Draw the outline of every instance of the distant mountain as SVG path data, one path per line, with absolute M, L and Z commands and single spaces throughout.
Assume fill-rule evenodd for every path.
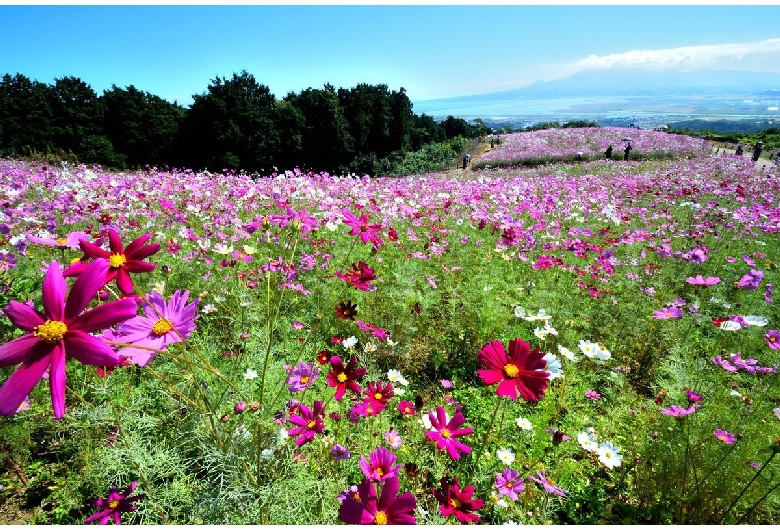
M 415 106 L 453 102 L 495 101 L 500 100 L 593 97 L 659 96 L 669 94 L 690 96 L 695 95 L 710 96 L 732 94 L 747 95 L 751 94 L 780 97 L 780 73 L 719 70 L 700 70 L 688 72 L 664 71 L 653 71 L 637 69 L 601 69 L 583 71 L 565 78 L 549 81 L 539 81 L 522 88 L 505 91 L 415 102 Z
M 720 70 L 700 70 L 688 72 L 656 71 L 637 69 L 601 69 L 583 71 L 568 77 L 551 81 L 539 81 L 522 88 L 505 91 L 413 102 L 414 111 L 441 118 L 451 115 L 464 118 L 513 117 L 521 116 L 538 120 L 561 119 L 586 119 L 597 120 L 620 117 L 633 121 L 642 113 L 654 115 L 651 120 L 665 122 L 668 117 L 686 119 L 698 116 L 714 116 L 780 118 L 780 73 Z

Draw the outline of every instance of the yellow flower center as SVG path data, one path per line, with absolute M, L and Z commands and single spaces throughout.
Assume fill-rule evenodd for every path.
M 113 500 L 108 503 L 108 507 L 111 509 L 116 509 L 119 505 L 119 500 Z
M 353 492 L 352 495 L 353 500 L 356 502 L 360 503 L 362 501 L 358 492 Z
M 56 239 L 57 244 L 64 245 L 67 241 L 67 239 L 62 237 Z
M 456 509 L 460 507 L 462 503 L 458 500 L 454 498 L 450 499 L 450 506 Z
M 388 516 L 382 511 L 378 511 L 375 516 L 374 518 L 374 522 L 378 525 L 386 525 L 388 522 Z
M 112 268 L 117 268 L 122 266 L 126 261 L 126 257 L 122 254 L 112 254 L 109 258 L 109 263 Z
M 339 373 L 337 376 L 337 380 L 342 383 L 344 383 L 347 379 L 347 377 L 345 373 Z
M 513 482 L 508 482 L 506 485 L 507 488 L 512 489 L 514 485 Z
M 727 439 L 728 438 L 724 435 L 719 435 L 716 437 L 720 440 L 725 442 Z
M 307 384 L 310 378 L 311 377 L 306 376 L 302 376 L 300 379 L 300 383 L 305 385 L 306 384 Z
M 410 414 L 411 412 L 411 411 L 410 407 L 406 406 L 405 408 L 404 406 L 404 413 Z
M 383 395 L 381 393 L 377 392 L 376 394 L 375 392 L 374 398 L 378 400 L 382 399 Z
M 63 322 L 59 321 L 46 320 L 44 323 L 34 327 L 33 334 L 40 340 L 48 344 L 54 344 L 62 340 L 64 335 L 68 330 L 66 325 Z
M 504 367 L 503 371 L 506 376 L 510 378 L 512 378 L 517 377 L 520 371 L 516 365 L 512 364 L 508 364 Z
M 316 422 L 313 420 L 311 420 L 311 421 L 307 423 L 307 428 L 311 429 L 312 428 L 316 425 Z
M 369 405 L 366 409 L 366 413 L 369 414 L 373 414 L 373 408 L 370 406 Z
M 446 429 L 442 429 L 440 432 L 443 438 L 447 439 L 451 437 L 451 434 L 449 430 L 445 428 Z
M 152 327 L 152 333 L 159 337 L 164 335 L 173 329 L 173 325 L 171 321 L 163 318 L 157 321 Z
M 378 477 L 379 475 L 380 477 L 384 475 L 384 471 L 383 471 L 382 467 L 377 467 L 375 471 Z

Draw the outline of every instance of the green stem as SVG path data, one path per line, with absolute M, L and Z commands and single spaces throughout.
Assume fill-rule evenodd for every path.
M 496 406 L 494 409 L 489 426 L 483 437 L 468 476 L 468 480 L 463 484 L 470 484 L 471 479 L 476 469 L 491 431 L 499 409 L 503 401 L 502 397 L 498 397 Z
M 757 471 L 749 483 L 744 486 L 742 490 L 739 494 L 724 512 L 717 524 L 721 524 L 724 519 L 729 512 L 736 504 L 743 495 L 761 473 L 763 470 L 771 461 L 777 453 L 773 451 L 771 455 Z

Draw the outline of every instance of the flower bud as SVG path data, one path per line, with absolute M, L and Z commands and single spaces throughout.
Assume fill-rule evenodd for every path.
M 260 409 L 260 405 L 257 401 L 253 401 L 249 406 L 249 407 L 252 412 L 256 412 Z
M 225 423 L 229 421 L 230 421 L 231 418 L 229 414 L 224 414 L 220 419 L 221 422 Z
M 241 402 L 237 402 L 234 406 L 234 413 L 239 414 L 241 414 L 246 410 L 248 405 L 245 401 L 239 401 Z

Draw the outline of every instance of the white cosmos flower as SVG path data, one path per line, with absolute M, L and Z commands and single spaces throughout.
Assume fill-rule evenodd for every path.
M 612 444 L 612 442 L 604 442 L 599 445 L 597 452 L 599 456 L 599 461 L 610 469 L 612 469 L 621 465 L 623 457 L 620 453 L 620 448 Z
M 755 326 L 762 327 L 766 326 L 768 323 L 768 319 L 764 317 L 755 315 L 748 315 L 742 318 L 746 322 L 751 326 Z
M 404 386 L 408 385 L 408 381 L 403 377 L 399 370 L 395 369 L 388 370 L 387 376 L 390 381 Z
M 352 336 L 343 341 L 342 345 L 346 348 L 348 349 L 352 348 L 357 344 L 358 340 L 356 337 Z
M 515 420 L 517 425 L 520 429 L 526 430 L 530 430 L 534 429 L 532 424 L 528 419 L 523 417 L 520 417 Z
M 722 323 L 719 327 L 723 330 L 730 331 L 737 331 L 741 329 L 743 327 L 738 323 L 734 321 L 728 320 Z
M 578 344 L 580 349 L 586 357 L 594 358 L 596 354 L 596 347 L 597 345 L 588 340 L 581 339 Z
M 571 361 L 576 362 L 577 360 L 576 356 L 575 355 L 572 351 L 565 347 L 561 345 L 558 345 L 558 350 L 561 355 L 565 357 Z
M 217 254 L 227 255 L 231 254 L 234 250 L 234 248 L 232 245 L 228 246 L 223 243 L 216 243 L 213 248 L 214 252 L 219 253 Z
M 273 449 L 269 448 L 268 448 L 261 450 L 261 459 L 264 460 L 270 460 L 274 458 L 274 453 Z
M 596 452 L 598 448 L 598 444 L 596 443 L 597 437 L 596 433 L 590 432 L 579 432 L 577 436 L 577 440 L 580 445 L 586 450 L 590 452 Z
M 367 352 L 373 352 L 377 350 L 377 346 L 372 343 L 373 342 L 369 342 L 364 345 L 364 351 Z
M 607 348 L 603 346 L 596 342 L 595 347 L 595 359 L 604 361 L 611 358 L 611 352 Z
M 554 354 L 550 353 L 546 353 L 543 357 L 547 364 L 544 370 L 545 370 L 549 373 L 548 380 L 552 380 L 563 376 L 561 362 Z
M 245 373 L 244 374 L 244 379 L 247 380 L 252 380 L 257 378 L 258 374 L 256 370 L 252 369 L 247 369 Z
M 503 462 L 506 466 L 511 466 L 515 459 L 515 454 L 509 449 L 499 449 L 496 453 L 496 457 Z
M 521 306 L 515 306 L 514 309 L 514 313 L 517 318 L 525 318 L 526 314 L 526 310 Z

